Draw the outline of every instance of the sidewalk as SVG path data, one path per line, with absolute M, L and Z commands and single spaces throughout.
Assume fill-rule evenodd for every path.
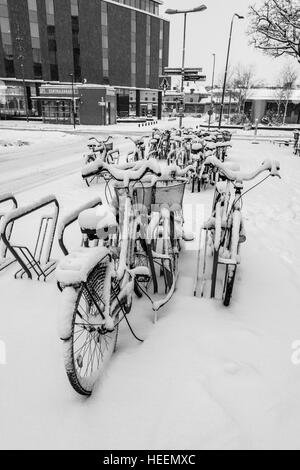
M 82 134 L 111 136 L 112 135 L 142 135 L 150 136 L 153 128 L 165 129 L 169 129 L 173 127 L 178 127 L 179 122 L 178 119 L 174 120 L 165 119 L 160 121 L 152 126 L 139 127 L 138 123 L 120 123 L 108 126 L 101 126 L 95 125 L 91 126 L 83 125 L 78 125 L 75 130 L 73 125 L 45 124 L 41 122 L 9 121 L 0 121 L 0 132 L 5 129 L 9 130 L 30 131 L 60 132 L 78 135 Z M 263 129 L 258 128 L 258 133 L 256 137 L 253 129 L 248 131 L 241 129 L 232 129 L 233 138 L 251 140 L 270 140 L 278 138 L 293 139 L 293 132 L 294 128 L 290 126 L 290 129 L 283 130 L 269 128 Z M 199 125 L 206 125 L 205 117 L 199 118 L 186 117 L 183 121 L 184 126 L 195 128 Z
M 14 130 L 31 131 L 62 132 L 74 134 L 103 134 L 107 135 L 114 134 L 138 134 L 147 135 L 151 134 L 153 128 L 167 129 L 178 125 L 178 121 L 161 120 L 156 124 L 152 126 L 139 127 L 138 123 L 119 123 L 114 125 L 106 126 L 93 125 L 89 126 L 85 125 L 79 125 L 74 129 L 73 125 L 47 124 L 40 122 L 9 121 L 0 121 L 0 131 L 4 129 Z M 195 119 L 188 118 L 184 119 L 185 125 L 194 127 L 202 122 L 200 119 Z

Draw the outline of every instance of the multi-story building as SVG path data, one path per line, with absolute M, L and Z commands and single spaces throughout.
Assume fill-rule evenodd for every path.
M 125 113 L 129 109 L 134 109 L 140 114 L 140 96 L 132 96 L 133 92 L 146 90 L 154 92 L 158 90 L 159 76 L 168 64 L 169 44 L 169 22 L 159 16 L 160 0 L 0 0 L 0 81 L 0 95 L 4 87 L 16 86 L 15 94 L 6 91 L 7 96 L 14 96 L 12 104 L 6 108 L 12 110 L 18 105 L 17 111 L 21 113 L 25 107 L 22 101 L 22 90 L 26 88 L 27 102 L 30 109 L 37 110 L 31 99 L 39 95 L 39 87 L 46 82 L 53 84 L 62 83 L 65 87 L 73 78 L 75 82 L 114 87 L 118 88 L 118 110 Z M 157 92 L 152 106 L 155 112 L 158 101 Z M 0 102 L 3 111 L 3 90 Z

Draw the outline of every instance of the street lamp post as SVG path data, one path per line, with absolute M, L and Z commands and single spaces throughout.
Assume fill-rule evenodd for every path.
M 185 10 L 181 10 L 167 9 L 165 13 L 171 15 L 180 14 L 184 14 L 184 27 L 183 42 L 182 65 L 181 88 L 180 110 L 179 127 L 181 128 L 182 126 L 185 106 L 184 93 L 185 66 L 186 44 L 186 32 L 187 18 L 187 14 L 191 13 L 195 13 L 205 11 L 208 7 L 205 5 L 201 5 L 193 9 Z
M 75 108 L 75 101 L 74 84 L 74 74 L 72 73 L 71 72 L 70 76 L 72 80 L 72 111 L 73 123 L 74 129 L 76 129 L 76 125 Z
M 215 71 L 216 59 L 216 55 L 214 52 L 213 57 L 213 67 L 212 80 L 211 97 L 211 108 L 209 116 L 209 121 L 208 128 L 210 129 L 211 124 L 211 120 L 213 111 L 213 95 L 214 85 Z
M 229 124 L 230 122 L 231 112 L 232 96 L 232 91 L 230 88 L 229 93 L 229 109 L 228 114 Z
M 229 38 L 227 55 L 225 71 L 223 87 L 222 98 L 220 111 L 219 124 L 219 128 L 221 128 L 224 107 L 225 97 L 228 70 L 230 53 L 232 37 L 233 27 L 235 17 L 236 17 L 241 20 L 245 18 L 244 17 L 235 13 L 232 18 Z

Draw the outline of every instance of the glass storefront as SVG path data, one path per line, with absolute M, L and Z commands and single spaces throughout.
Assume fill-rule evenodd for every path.
M 25 111 L 24 88 L 17 86 L 7 86 L 4 84 L 0 84 L 0 117 L 12 117 L 25 116 L 26 112 Z
M 70 124 L 73 122 L 73 118 L 72 99 L 67 98 L 63 99 L 57 99 L 53 98 L 49 99 L 41 98 L 42 108 L 42 113 L 43 121 L 47 123 L 51 123 Z M 76 122 L 79 123 L 79 109 L 78 100 L 76 100 L 76 108 L 75 110 Z

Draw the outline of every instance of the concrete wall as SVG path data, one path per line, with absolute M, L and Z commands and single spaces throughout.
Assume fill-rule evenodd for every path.
M 131 86 L 131 10 L 124 8 L 120 8 L 118 5 L 108 4 L 108 36 L 109 58 L 109 73 L 110 85 L 120 85 L 120 80 L 122 80 L 122 86 Z
M 160 25 L 160 19 L 152 17 L 151 20 L 151 51 L 150 74 L 150 88 L 155 89 L 159 88 L 159 47 Z
M 145 35 L 146 29 L 146 15 L 137 11 L 137 31 L 136 35 L 137 39 L 137 58 L 136 83 L 137 87 L 141 87 L 141 88 L 146 86 L 146 33 Z
M 34 79 L 33 62 L 30 31 L 29 16 L 27 4 L 27 0 L 8 0 L 8 7 L 14 51 L 15 52 L 14 57 L 15 70 L 16 78 L 22 78 L 21 60 L 20 55 L 24 55 L 24 73 L 26 78 L 30 79 Z M 21 41 L 16 40 L 20 36 Z M 20 44 L 22 49 L 20 51 Z
M 71 80 L 69 75 L 74 72 L 73 51 L 72 29 L 71 16 L 71 11 L 70 0 L 54 0 L 55 20 L 55 29 L 57 48 L 57 56 L 59 77 L 60 81 L 66 82 Z
M 40 43 L 41 47 L 42 63 L 42 69 L 43 77 L 46 81 L 51 79 L 50 70 L 49 52 L 48 45 L 47 23 L 46 18 L 46 11 L 45 4 L 44 0 L 37 0 L 37 9 L 39 25 Z

